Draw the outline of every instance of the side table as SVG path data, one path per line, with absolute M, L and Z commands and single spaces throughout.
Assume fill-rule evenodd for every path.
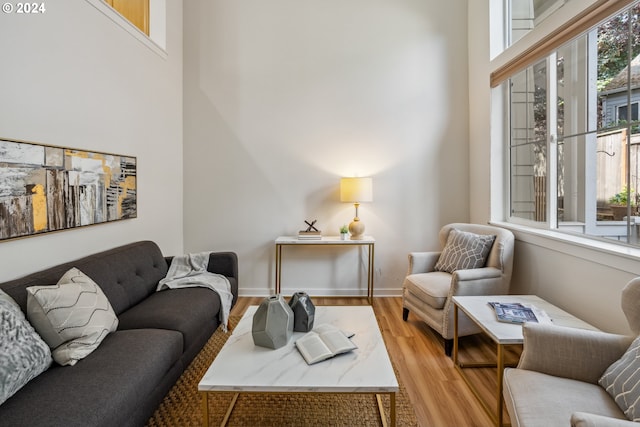
M 454 304 L 454 336 L 453 361 L 456 368 L 488 414 L 499 427 L 503 425 L 503 393 L 504 349 L 505 345 L 523 344 L 524 340 L 522 330 L 522 325 L 497 321 L 494 310 L 488 303 L 495 302 L 528 304 L 546 312 L 554 324 L 570 327 L 593 330 L 598 329 L 568 313 L 535 295 L 496 295 L 484 296 L 454 296 L 452 300 Z M 496 345 L 496 363 L 479 362 L 461 363 L 458 357 L 459 338 L 458 333 L 458 326 L 459 310 L 480 327 Z M 497 385 L 495 406 L 492 411 L 491 405 L 486 402 L 464 372 L 464 368 L 480 368 L 483 367 L 497 367 Z
M 317 240 L 307 240 L 299 239 L 295 236 L 281 236 L 275 239 L 276 251 L 275 264 L 275 291 L 277 295 L 281 292 L 282 250 L 282 246 L 309 246 L 313 247 L 330 246 L 364 246 L 368 248 L 367 285 L 367 297 L 369 304 L 372 304 L 374 285 L 374 253 L 375 239 L 369 235 L 360 240 L 343 240 L 338 236 L 323 236 Z

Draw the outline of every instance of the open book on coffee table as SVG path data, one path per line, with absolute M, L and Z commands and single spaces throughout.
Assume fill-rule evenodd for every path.
M 358 347 L 349 339 L 349 335 L 331 324 L 323 324 L 317 326 L 310 332 L 309 332 L 295 342 L 296 346 L 306 362 L 310 365 L 353 350 Z

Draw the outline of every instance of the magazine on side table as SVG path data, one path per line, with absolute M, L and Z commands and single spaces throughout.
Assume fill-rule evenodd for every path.
M 310 365 L 353 350 L 358 347 L 349 339 L 353 334 L 346 333 L 334 326 L 329 324 L 323 324 L 317 326 L 294 343 L 306 362 Z
M 532 307 L 519 303 L 489 302 L 488 304 L 494 309 L 497 320 L 503 322 L 521 324 L 526 322 L 547 323 L 551 321 L 545 313 Z

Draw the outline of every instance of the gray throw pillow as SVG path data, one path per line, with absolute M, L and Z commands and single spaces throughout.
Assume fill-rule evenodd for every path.
M 32 286 L 27 288 L 27 316 L 36 329 L 51 348 L 54 360 L 61 365 L 73 365 L 96 349 L 108 333 L 115 331 L 118 324 L 118 320 L 108 300 L 98 285 L 90 278 L 76 268 L 72 268 L 53 286 Z
M 445 246 L 434 268 L 437 271 L 442 271 L 452 273 L 457 270 L 470 269 L 484 267 L 488 255 L 496 237 L 495 235 L 481 235 L 456 229 L 452 229 L 449 233 Z
M 640 337 L 637 337 L 630 346 L 621 358 L 615 362 L 608 368 L 600 379 L 599 384 L 609 393 L 616 403 L 625 414 L 629 420 L 636 422 L 640 421 Z
M 12 298 L 0 290 L 0 405 L 14 394 L 32 379 L 48 369 L 52 362 L 51 353 L 49 347 L 36 332 L 27 320 L 24 314 Z

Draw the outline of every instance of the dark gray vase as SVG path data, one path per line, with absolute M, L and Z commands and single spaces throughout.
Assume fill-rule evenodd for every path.
M 297 292 L 292 295 L 289 304 L 294 314 L 294 331 L 301 332 L 308 332 L 312 330 L 314 322 L 315 311 L 315 307 L 307 293 L 303 292 Z
M 293 333 L 294 317 L 293 311 L 279 294 L 265 298 L 256 311 L 253 317 L 252 333 L 254 344 L 260 346 L 275 349 L 279 348 L 287 344 Z

